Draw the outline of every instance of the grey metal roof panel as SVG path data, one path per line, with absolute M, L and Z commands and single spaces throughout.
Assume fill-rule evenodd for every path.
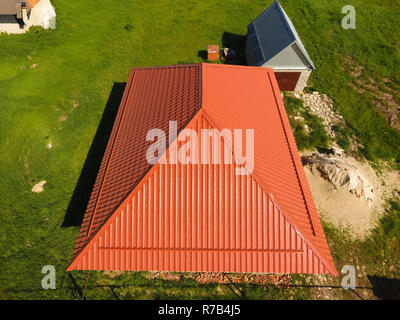
M 315 65 L 313 63 L 306 50 L 304 45 L 301 40 L 294 26 L 294 25 L 289 17 L 286 13 L 285 11 L 279 3 L 277 0 L 276 2 L 275 2 L 281 11 L 282 15 L 285 17 L 285 21 L 286 21 L 288 25 L 290 30 L 295 38 L 298 46 L 312 67 L 314 69 L 315 69 Z
M 248 34 L 252 42 L 253 48 L 256 52 L 261 50 L 262 54 L 261 58 L 259 54 L 260 62 L 257 57 L 258 64 L 261 65 L 270 60 L 286 48 L 296 42 L 304 56 L 307 60 L 312 68 L 315 69 L 315 67 L 298 35 L 292 22 L 277 0 L 275 2 L 256 18 L 248 27 Z M 253 38 L 257 38 L 258 44 L 253 40 Z

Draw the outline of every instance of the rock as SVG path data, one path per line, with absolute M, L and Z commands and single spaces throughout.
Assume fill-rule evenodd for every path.
M 297 121 L 304 121 L 304 118 L 300 116 L 294 116 L 293 119 Z
M 29 67 L 32 69 L 34 69 L 38 67 L 38 64 L 33 64 Z
M 44 191 L 43 187 L 46 182 L 44 179 L 43 181 L 41 181 L 35 185 L 33 187 L 31 191 L 35 193 L 39 193 Z
M 342 157 L 344 150 L 340 148 L 336 147 L 332 147 L 331 150 L 332 151 L 334 156 L 337 156 Z

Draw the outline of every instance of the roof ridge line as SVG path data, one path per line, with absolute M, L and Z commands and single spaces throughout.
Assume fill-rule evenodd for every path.
M 101 226 L 92 236 L 81 249 L 76 255 L 74 259 L 70 263 L 67 268 L 67 271 L 81 254 L 88 248 L 88 246 L 95 238 L 99 233 L 107 224 L 116 213 L 118 210 L 132 193 L 140 186 L 142 182 L 146 180 L 146 176 L 151 175 L 155 169 L 158 162 L 166 153 L 170 148 L 172 144 L 170 142 L 168 146 L 164 151 L 159 157 L 156 163 L 151 166 L 148 171 L 144 173 L 142 177 L 140 178 L 136 184 L 127 194 L 123 199 L 112 211 L 110 215 L 104 222 Z M 182 129 L 177 135 L 176 138 L 173 142 L 177 140 L 179 135 L 182 131 L 184 129 L 192 122 L 196 120 L 201 114 L 202 108 L 200 107 L 199 109 L 193 116 L 185 125 Z
M 273 83 L 269 72 L 268 75 L 272 89 L 274 93 L 274 97 L 279 114 L 288 144 L 290 152 L 292 158 L 296 173 L 302 193 L 307 209 L 307 210 L 312 227 L 314 237 L 318 237 L 315 228 L 318 222 L 314 221 L 315 217 L 311 213 L 309 201 L 306 195 L 304 190 L 303 183 L 306 183 L 307 181 L 303 181 L 302 177 L 299 174 L 299 169 L 297 164 L 293 155 L 293 146 L 291 141 L 288 136 L 287 124 L 283 120 L 281 110 L 282 107 L 280 103 L 277 98 L 276 87 Z M 322 232 L 321 236 L 324 238 L 326 245 L 328 245 L 326 239 L 325 234 Z M 310 239 L 312 242 L 313 247 L 319 247 L 318 243 L 314 245 L 314 239 Z M 333 270 L 336 275 L 337 272 L 334 266 Z M 330 264 L 328 269 L 332 269 L 331 268 Z M 325 256 L 320 253 L 324 258 Z M 284 108 L 283 106 L 283 110 L 285 110 Z M 320 219 L 319 222 L 320 224 Z M 333 264 L 333 259 L 332 262 Z
M 286 208 L 279 199 L 274 196 L 269 190 L 269 186 L 258 178 L 254 171 L 249 174 L 257 183 L 260 187 L 266 194 L 270 196 L 272 202 L 280 208 L 283 215 L 288 221 L 297 231 L 299 235 L 309 246 L 312 250 L 316 256 L 318 256 L 321 262 L 331 274 L 335 275 L 337 272 L 330 264 L 327 260 L 324 254 L 321 253 L 319 249 L 314 243 L 306 234 L 301 226 L 297 222 L 295 218 L 291 216 Z M 204 117 L 210 124 L 212 126 L 219 130 L 220 130 L 218 126 L 215 122 L 203 108 L 202 112 Z M 232 149 L 231 151 L 233 156 L 236 157 Z M 299 183 L 301 186 L 300 178 Z M 230 149 L 229 146 L 226 148 Z M 247 171 L 246 166 L 245 169 Z
M 101 186 L 100 186 L 98 194 L 96 198 L 96 204 L 92 214 L 90 218 L 90 223 L 88 231 L 86 236 L 85 243 L 75 255 L 74 253 L 75 256 L 71 261 L 68 267 L 72 265 L 72 264 L 80 254 L 85 248 L 90 241 L 91 240 L 90 235 L 92 224 L 94 220 L 95 214 L 96 216 L 96 211 L 101 192 L 105 181 L 105 178 L 107 174 L 107 170 L 109 165 L 111 161 L 113 151 L 118 135 L 118 130 L 113 143 L 113 148 L 109 157 L 104 175 L 102 179 Z M 123 97 L 124 103 L 124 107 L 123 114 L 120 119 L 118 126 L 119 131 L 119 127 L 122 122 L 123 116 L 126 109 L 127 102 L 130 96 L 131 90 L 129 90 L 125 99 Z M 129 84 L 130 89 L 132 87 L 133 81 L 135 77 L 135 72 L 132 77 L 128 80 Z M 93 239 L 93 236 L 98 233 L 96 231 L 92 236 Z

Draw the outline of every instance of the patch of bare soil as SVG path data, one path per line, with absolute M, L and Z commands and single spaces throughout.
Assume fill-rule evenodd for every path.
M 368 181 L 373 189 L 374 199 L 369 208 L 364 197 L 358 197 L 346 190 L 336 190 L 332 183 L 324 179 L 317 170 L 311 170 L 310 166 L 305 166 L 304 168 L 316 206 L 321 217 L 329 222 L 333 223 L 336 227 L 350 229 L 355 238 L 362 238 L 368 234 L 376 224 L 377 220 L 384 212 L 385 200 L 392 195 L 395 190 L 400 190 L 400 172 L 388 169 L 390 168 L 383 169 L 379 177 L 375 171 L 367 161 L 362 162 L 348 155 L 343 155 L 342 161 L 356 168 Z M 302 156 L 310 156 L 313 152 L 302 152 Z
M 394 128 L 400 130 L 400 122 L 399 117 L 400 111 L 399 96 L 398 96 L 400 88 L 387 78 L 377 79 L 375 80 L 382 80 L 382 84 L 378 88 L 377 83 L 371 76 L 367 79 L 363 79 L 362 75 L 364 68 L 355 61 L 350 58 L 346 60 L 345 67 L 350 71 L 350 75 L 355 78 L 355 83 L 349 83 L 350 87 L 359 94 L 367 94 L 373 97 L 373 103 L 383 114 L 388 123 Z

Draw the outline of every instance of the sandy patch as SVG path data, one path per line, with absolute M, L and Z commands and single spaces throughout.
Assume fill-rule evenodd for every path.
M 396 171 L 385 169 L 379 177 L 367 161 L 363 162 L 358 161 L 352 157 L 344 155 L 342 159 L 345 162 L 355 167 L 371 184 L 374 190 L 374 200 L 369 208 L 364 197 L 359 198 L 347 190 L 337 190 L 330 182 L 323 179 L 317 170 L 311 170 L 309 166 L 305 166 L 304 168 L 313 197 L 319 213 L 323 219 L 334 224 L 337 227 L 350 229 L 355 237 L 361 238 L 368 234 L 376 224 L 377 220 L 384 212 L 385 200 L 392 195 L 393 191 L 400 190 L 400 173 Z M 307 157 L 313 153 L 309 151 L 300 154 Z

